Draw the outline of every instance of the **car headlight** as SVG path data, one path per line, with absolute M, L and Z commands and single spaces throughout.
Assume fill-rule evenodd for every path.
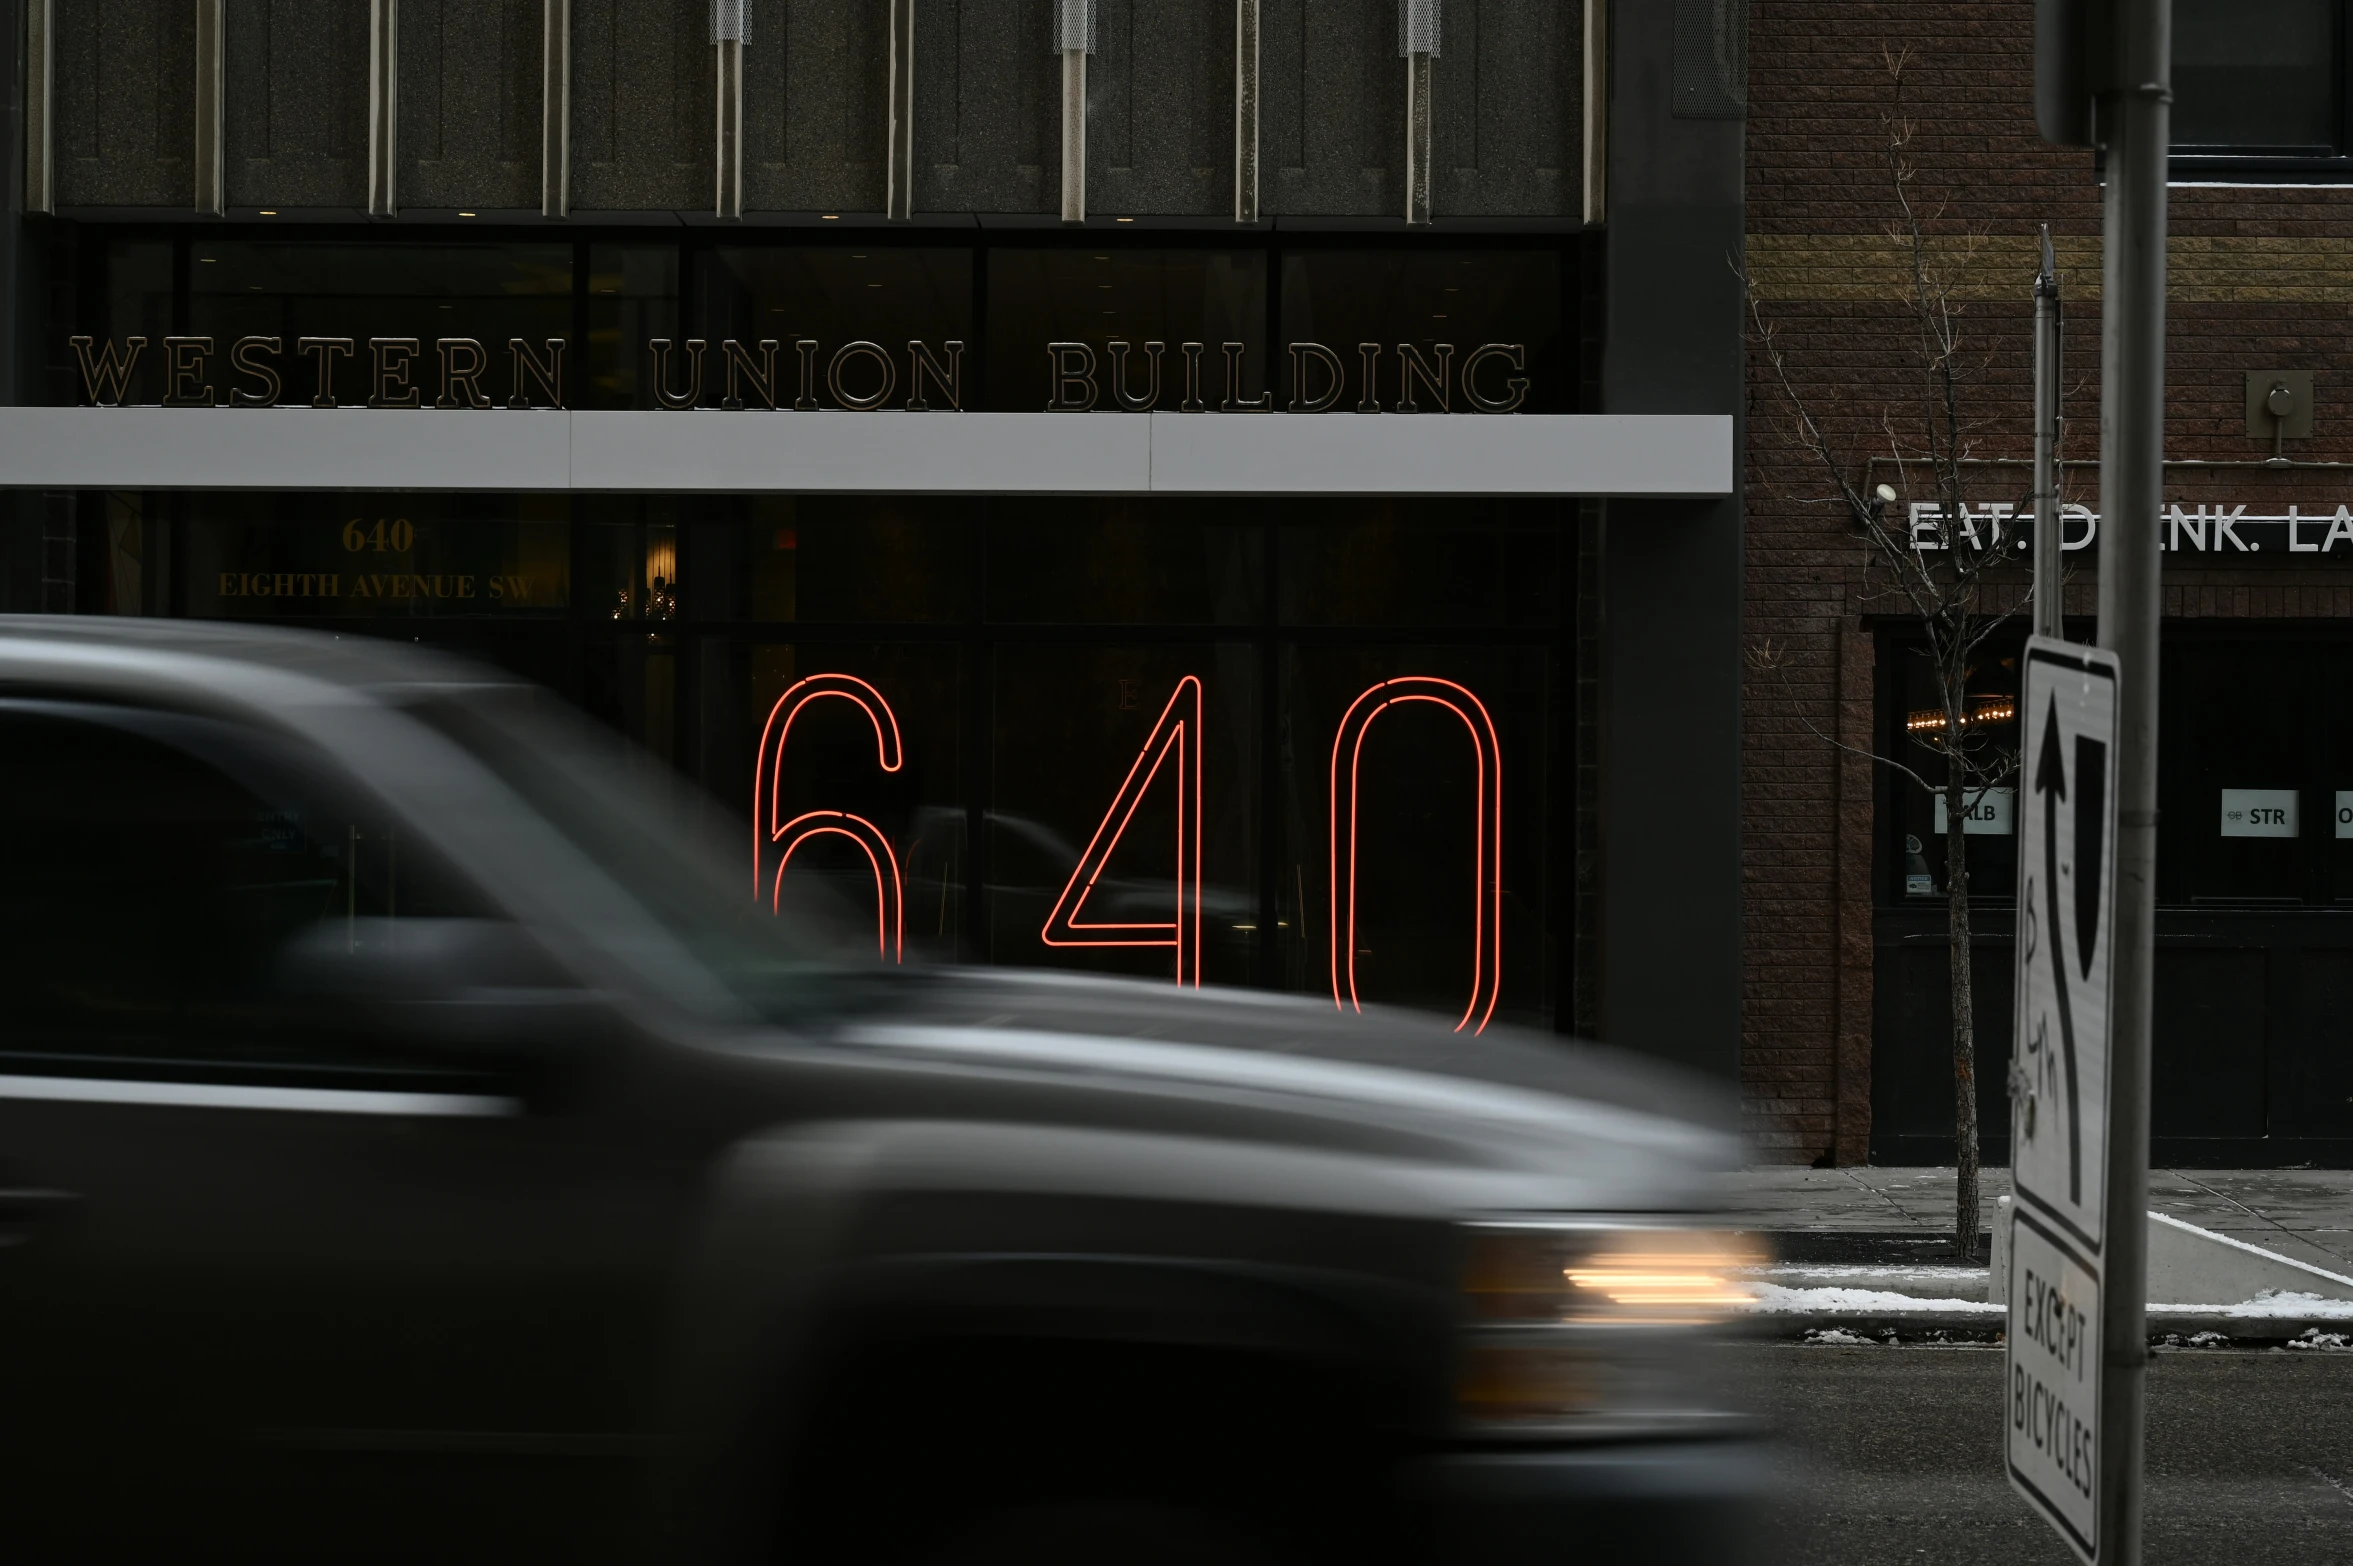
M 1457 1384 L 1458 1410 L 1468 1426 L 1481 1432 L 1550 1435 L 1580 1431 L 1602 1434 L 1724 1416 L 1699 1404 L 1691 1362 L 1693 1329 L 1717 1323 L 1754 1298 L 1746 1277 L 1765 1258 L 1739 1235 L 1662 1225 L 1561 1222 L 1482 1222 L 1465 1228 L 1464 1307 L 1466 1332 Z

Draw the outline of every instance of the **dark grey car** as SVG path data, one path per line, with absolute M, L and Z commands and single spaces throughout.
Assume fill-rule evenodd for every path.
M 1276 997 L 989 971 L 886 971 L 818 960 L 818 944 L 752 907 L 727 838 L 705 843 L 671 780 L 511 680 L 374 642 L 185 625 L 0 620 L 0 1442 L 9 1559 L 592 1560 L 1728 1560 L 1743 1556 L 1762 1469 L 1706 1362 L 1736 1250 L 1695 1226 L 1735 1148 L 1680 1085 L 1597 1051 Z

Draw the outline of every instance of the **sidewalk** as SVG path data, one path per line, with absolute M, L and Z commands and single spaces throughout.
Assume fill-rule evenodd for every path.
M 2151 1171 L 2150 1206 L 2154 1210 L 2334 1272 L 2353 1274 L 2353 1170 L 2166 1170 Z M 1760 1167 L 1737 1176 L 1735 1211 L 1747 1227 L 1777 1236 L 1949 1237 L 1952 1231 L 1955 1173 L 1950 1167 L 1859 1167 L 1839 1169 Z M 1988 1168 L 1981 1175 L 1983 1221 L 1990 1226 L 1998 1198 L 2011 1191 L 2008 1168 Z
M 1734 1182 L 1733 1220 L 1765 1241 L 1775 1260 L 1758 1274 L 1757 1324 L 1775 1322 L 1841 1343 L 1847 1330 L 1984 1334 L 1999 1330 L 2002 1308 L 1990 1302 L 1984 1238 L 1973 1264 L 1961 1263 L 1952 1246 L 1955 1173 L 1951 1168 L 1759 1168 L 1744 1171 Z M 2353 1170 L 2152 1170 L 2150 1206 L 2154 1211 L 2333 1273 L 2353 1276 Z M 2152 1308 L 2152 1332 L 2220 1338 L 2282 1338 L 2344 1332 L 2353 1321 L 2353 1306 L 2292 1294 L 2284 1299 Z M 1983 1223 L 1990 1226 L 2011 1185 L 2006 1167 L 1981 1173 Z

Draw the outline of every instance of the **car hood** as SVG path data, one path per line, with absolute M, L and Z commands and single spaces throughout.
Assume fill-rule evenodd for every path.
M 1159 1097 L 1189 1105 L 1184 1130 L 1261 1137 L 1283 1134 L 1449 1172 L 1461 1205 L 1493 1209 L 1692 1210 L 1718 1206 L 1720 1177 L 1740 1161 L 1729 1092 L 1695 1077 L 1592 1044 L 1516 1029 L 1457 1034 L 1429 1015 L 1375 1007 L 1344 1014 L 1328 1003 L 1243 990 L 1180 990 L 1173 986 L 999 969 L 934 970 L 898 991 L 891 1002 L 844 1019 L 839 1041 L 864 1053 Z

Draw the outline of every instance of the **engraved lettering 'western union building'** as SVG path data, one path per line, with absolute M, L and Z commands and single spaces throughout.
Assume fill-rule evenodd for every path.
M 964 342 L 909 340 L 901 356 L 868 339 L 827 346 L 815 339 L 795 340 L 786 363 L 781 340 L 744 341 L 654 338 L 645 344 L 654 402 L 669 410 L 963 410 Z M 1529 396 L 1526 344 L 1488 342 L 1459 357 L 1453 343 L 1358 343 L 1347 357 L 1321 342 L 1287 343 L 1291 390 L 1282 412 L 1517 412 Z M 1178 412 L 1276 412 L 1274 389 L 1247 396 L 1247 344 L 1233 341 L 1168 343 L 1111 339 L 1103 345 L 1061 340 L 1045 344 L 1046 412 L 1151 411 L 1171 394 Z M 483 384 L 493 376 L 493 351 L 478 339 L 371 337 L 365 340 L 366 407 L 379 409 L 565 408 L 566 338 L 506 341 L 505 398 L 494 398 Z M 361 363 L 361 342 L 351 337 L 296 337 L 250 335 L 236 338 L 223 351 L 212 336 L 167 336 L 160 343 L 165 407 L 274 407 L 288 401 L 288 376 L 310 382 L 309 407 L 338 409 L 337 367 L 344 360 Z M 150 339 L 71 337 L 86 403 L 124 406 Z

